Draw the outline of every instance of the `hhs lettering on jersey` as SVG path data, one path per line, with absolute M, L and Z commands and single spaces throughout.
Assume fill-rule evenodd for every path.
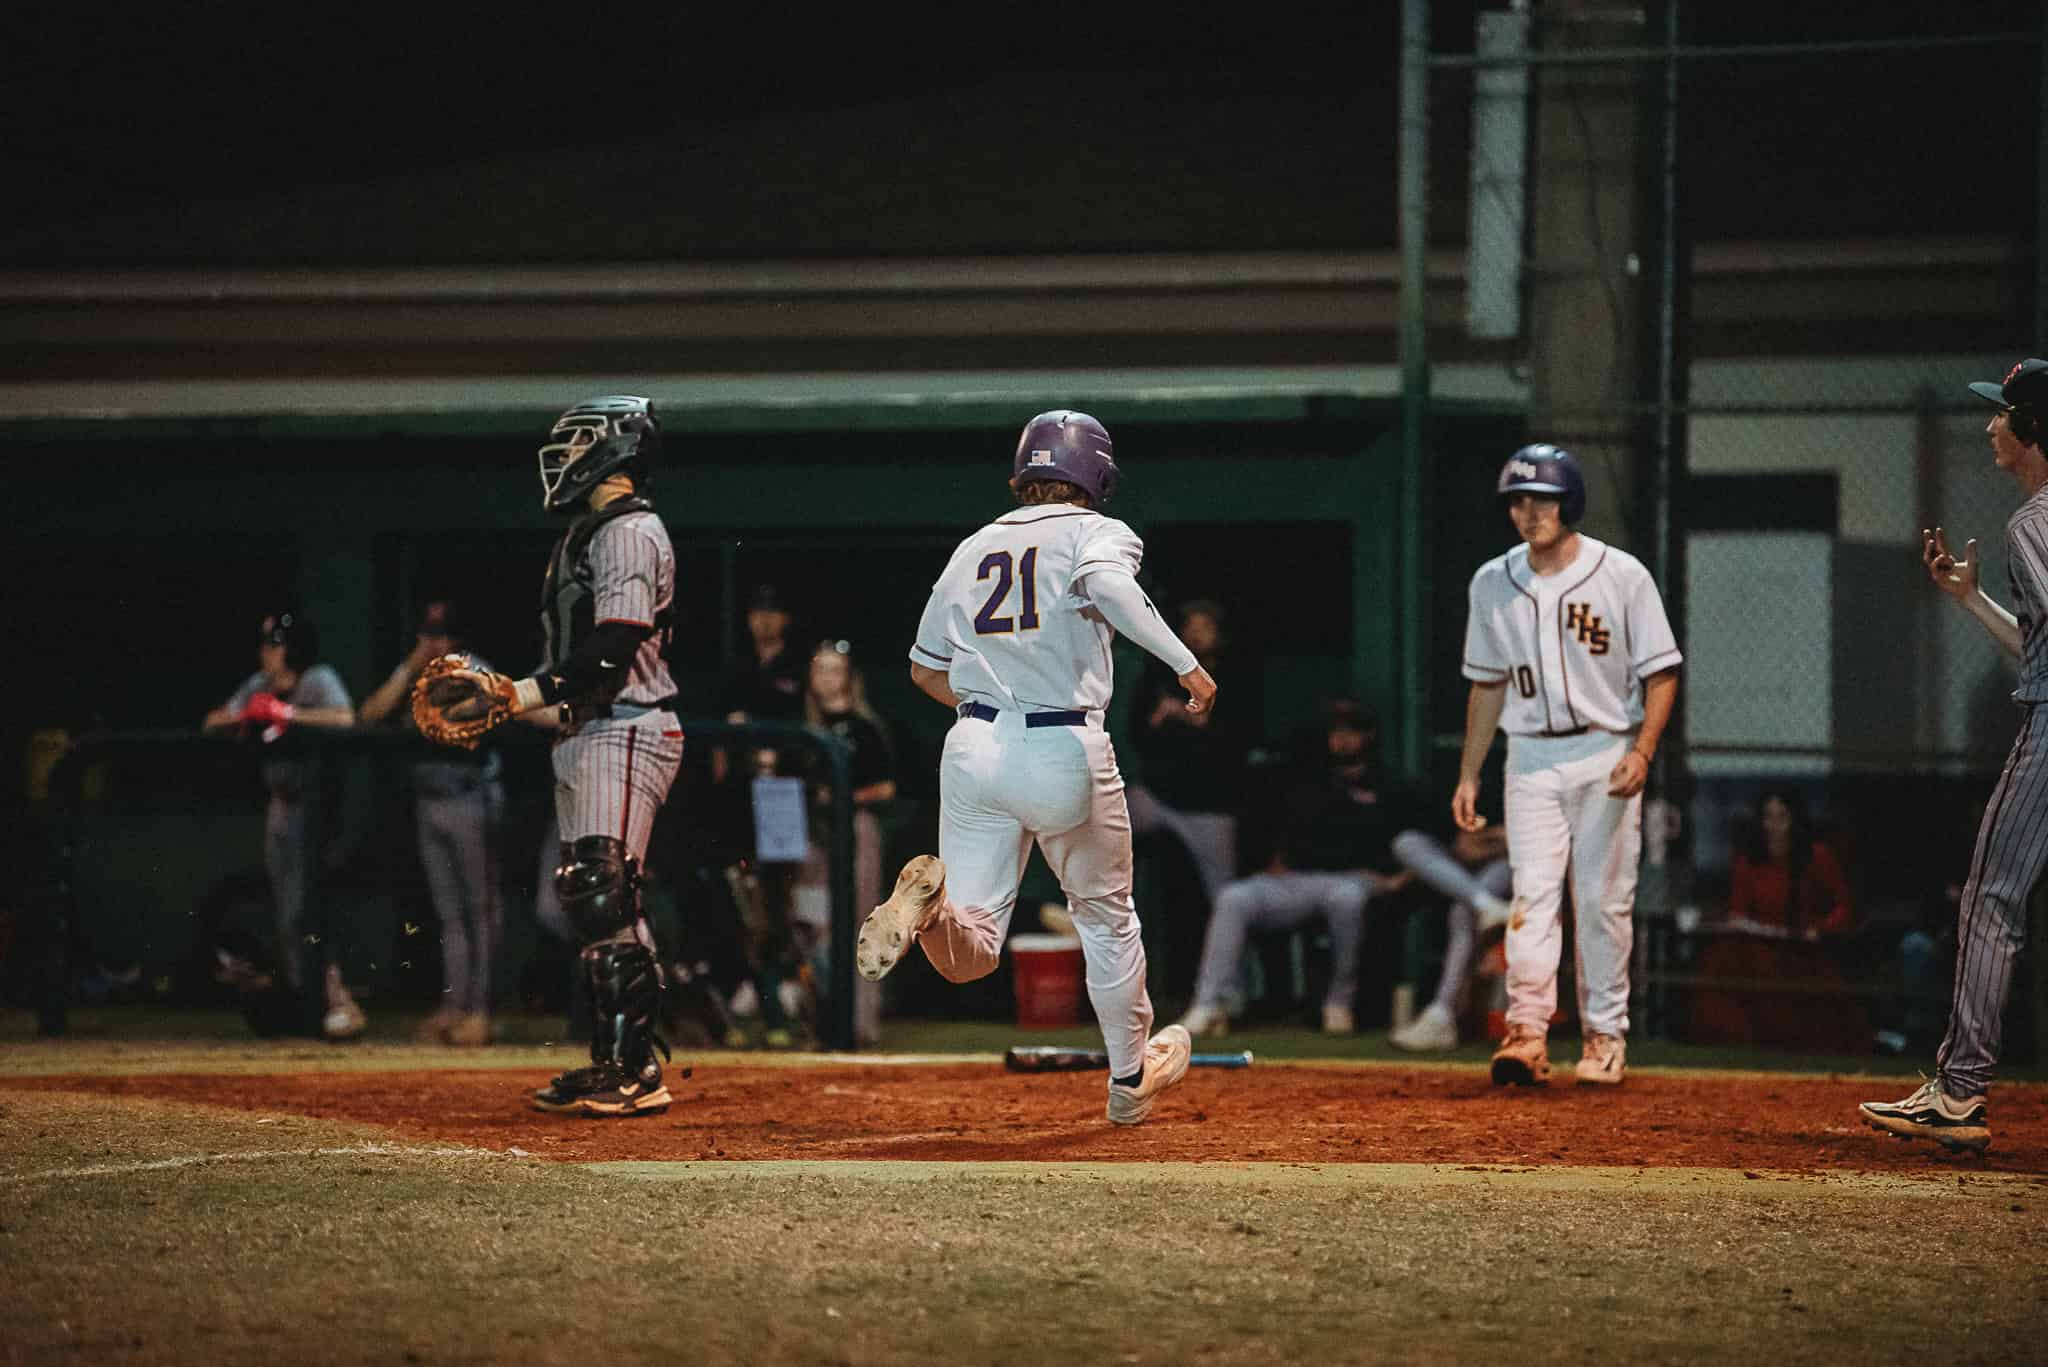
M 1601 618 L 1593 612 L 1591 603 L 1569 603 L 1566 608 L 1565 625 L 1566 630 L 1576 632 L 1577 639 L 1593 655 L 1605 655 L 1610 649 L 1611 633 L 1602 626 Z

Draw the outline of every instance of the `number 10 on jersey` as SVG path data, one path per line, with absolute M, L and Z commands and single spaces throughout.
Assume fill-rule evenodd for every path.
M 977 634 L 1008 634 L 1015 630 L 1034 630 L 1040 627 L 1035 579 L 1037 550 L 1035 546 L 1025 550 L 1014 562 L 1008 550 L 991 552 L 981 560 L 977 581 L 995 580 L 988 597 L 973 620 Z M 997 610 L 1006 605 L 1014 579 L 1021 580 L 1021 606 L 1017 616 L 996 616 Z

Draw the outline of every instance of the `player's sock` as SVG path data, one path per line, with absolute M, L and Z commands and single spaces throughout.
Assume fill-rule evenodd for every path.
M 1142 1066 L 1139 1071 L 1126 1077 L 1112 1077 L 1113 1084 L 1118 1086 L 1135 1089 L 1142 1083 L 1143 1077 Z

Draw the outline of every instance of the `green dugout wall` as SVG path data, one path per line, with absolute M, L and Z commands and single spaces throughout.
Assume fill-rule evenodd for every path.
M 1073 391 L 891 396 L 886 400 L 665 403 L 671 451 L 653 491 L 678 543 L 686 603 L 676 656 L 700 690 L 741 640 L 734 605 L 751 581 L 773 577 L 800 606 L 816 598 L 834 605 L 805 627 L 858 638 L 876 700 L 916 727 L 931 709 L 909 693 L 900 664 L 925 590 L 954 540 L 1001 510 L 1014 435 L 1029 414 L 1062 403 L 1090 409 L 1115 432 L 1126 482 L 1113 510 L 1148 538 L 1148 573 L 1163 609 L 1191 597 L 1219 597 L 1231 609 L 1241 678 L 1223 678 L 1224 699 L 1254 697 L 1275 742 L 1322 696 L 1348 691 L 1381 708 L 1390 760 L 1416 754 L 1398 733 L 1401 690 L 1431 683 L 1399 676 L 1403 632 L 1432 634 L 1432 584 L 1400 581 L 1401 538 L 1421 535 L 1426 565 L 1439 529 L 1399 526 L 1402 483 L 1418 474 L 1398 448 L 1394 402 L 1328 392 Z M 361 696 L 408 645 L 410 602 L 448 587 L 485 604 L 483 640 L 507 668 L 525 668 L 539 572 L 554 525 L 539 511 L 532 453 L 553 412 L 523 407 L 485 411 L 90 421 L 51 419 L 0 424 L 11 465 L 63 474 L 15 485 L 30 569 L 9 590 L 23 619 L 45 636 L 111 625 L 130 661 L 157 681 L 147 690 L 105 688 L 84 677 L 60 677 L 41 711 L 89 710 L 113 726 L 195 722 L 253 663 L 249 625 L 269 605 L 292 600 L 320 621 L 325 655 Z M 1440 412 L 1439 434 L 1483 430 L 1490 460 L 1510 414 Z M 1128 687 L 1140 661 L 1124 659 L 1119 676 Z

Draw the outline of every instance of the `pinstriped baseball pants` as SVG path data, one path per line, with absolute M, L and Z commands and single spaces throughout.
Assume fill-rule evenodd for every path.
M 1950 1024 L 1937 1056 L 1937 1073 L 1944 1091 L 1955 1099 L 1982 1096 L 1988 1089 L 2001 1045 L 2002 1024 L 2015 962 L 2026 940 L 2028 898 L 2048 867 L 2048 704 L 2028 704 L 2009 758 L 1988 803 L 1960 904 L 1956 974 Z
M 680 766 L 685 741 L 672 713 L 655 710 L 638 717 L 592 720 L 556 742 L 552 753 L 558 830 L 565 847 L 582 836 L 601 835 L 621 840 L 632 857 L 643 862 L 655 816 L 666 797 Z

